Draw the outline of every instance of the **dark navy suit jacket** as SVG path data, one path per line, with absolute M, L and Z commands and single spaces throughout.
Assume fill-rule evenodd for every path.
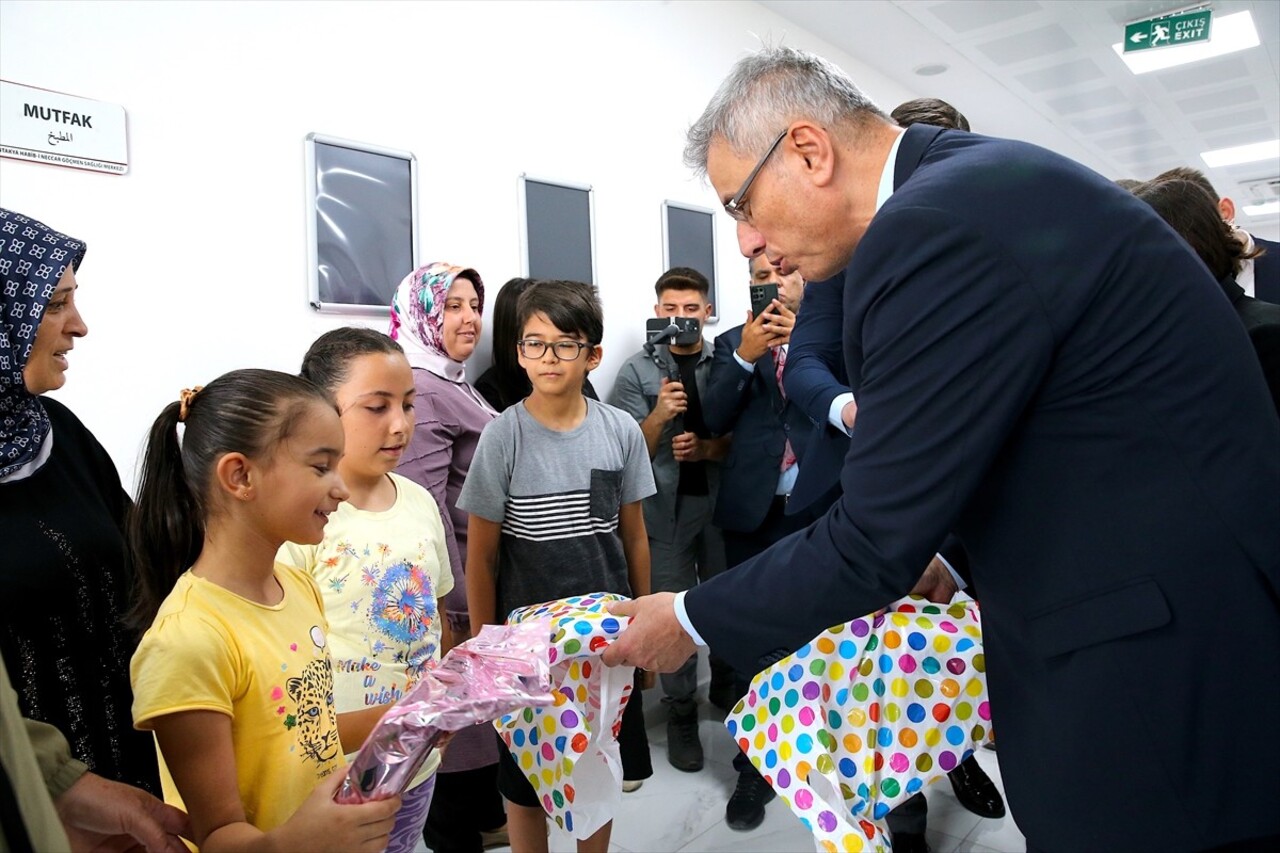
M 1221 280 L 1220 285 L 1235 309 L 1244 326 L 1256 353 L 1278 414 L 1280 416 L 1280 305 L 1247 296 L 1237 282 L 1232 277 Z
M 1254 297 L 1270 303 L 1280 304 L 1280 243 L 1253 237 L 1255 246 L 1265 249 L 1265 253 L 1254 260 Z
M 825 627 L 875 610 L 906 593 L 949 529 L 962 538 L 983 595 L 985 662 L 1008 799 L 1030 846 L 1049 850 L 1202 848 L 1280 832 L 1274 796 L 1280 739 L 1261 735 L 1280 721 L 1280 429 L 1257 360 L 1239 320 L 1200 260 L 1149 207 L 1106 179 L 1066 158 L 1027 144 L 918 125 L 905 130 L 895 172 L 895 192 L 873 218 L 846 269 L 843 309 L 844 357 L 860 412 L 842 472 L 843 496 L 821 520 L 753 559 L 687 592 L 684 605 L 696 630 L 737 670 L 758 670 L 810 640 Z M 1109 774 L 1123 781 L 1122 813 L 1090 819 Z
M 849 436 L 827 420 L 831 404 L 838 395 L 850 391 L 845 376 L 842 331 L 844 273 L 826 281 L 807 283 L 791 339 L 783 380 L 790 401 L 810 419 L 803 462 L 788 508 L 789 514 L 805 509 L 838 485 L 844 456 L 849 446 Z
M 713 518 L 715 525 L 726 531 L 750 532 L 757 530 L 765 519 L 776 491 L 786 439 L 792 438 L 792 447 L 799 457 L 812 424 L 779 390 L 776 375 L 776 364 L 772 352 L 766 352 L 748 373 L 732 355 L 741 343 L 743 327 L 739 325 L 716 337 L 709 381 L 702 403 L 704 419 L 714 435 L 733 434 L 728 455 L 721 468 L 721 483 Z

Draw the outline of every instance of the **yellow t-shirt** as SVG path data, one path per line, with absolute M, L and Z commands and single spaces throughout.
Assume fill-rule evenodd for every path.
M 397 474 L 389 474 L 398 494 L 392 508 L 379 512 L 363 511 L 344 501 L 330 516 L 320 545 L 284 544 L 276 559 L 311 573 L 321 590 L 330 630 L 330 652 L 333 663 L 337 713 L 346 713 L 398 701 L 431 663 L 441 658 L 441 598 L 454 587 L 442 521 L 436 501 L 427 490 Z M 439 752 L 433 750 L 414 781 L 414 786 L 429 777 L 439 765 Z
M 180 577 L 139 644 L 131 663 L 134 727 L 150 731 L 156 718 L 181 711 L 206 710 L 230 715 L 238 786 L 248 823 L 266 832 L 288 819 L 322 779 L 344 765 L 338 734 L 326 627 L 320 593 L 310 576 L 279 563 L 274 571 L 284 594 L 280 603 L 271 607 L 253 602 L 188 572 Z M 161 777 L 166 803 L 185 808 L 161 755 Z

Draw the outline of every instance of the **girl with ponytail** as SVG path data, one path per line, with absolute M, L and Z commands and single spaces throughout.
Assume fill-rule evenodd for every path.
M 149 434 L 137 502 L 129 528 L 140 586 L 135 619 L 149 625 L 131 662 L 135 727 L 153 731 L 160 748 L 165 799 L 190 813 L 194 840 L 201 850 L 381 850 L 386 844 L 400 798 L 357 806 L 336 804 L 331 800 L 343 774 L 321 593 L 308 574 L 275 562 L 283 542 L 318 543 L 328 517 L 349 494 L 336 468 L 344 448 L 343 429 L 330 396 L 306 380 L 276 371 L 240 370 L 188 391 L 161 412 Z

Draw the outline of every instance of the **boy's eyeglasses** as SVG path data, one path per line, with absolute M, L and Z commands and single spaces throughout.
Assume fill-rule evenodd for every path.
M 550 346 L 557 359 L 564 361 L 575 361 L 580 355 L 583 350 L 589 348 L 593 345 L 575 341 L 559 341 L 549 344 L 545 341 L 534 339 L 516 341 L 518 348 L 523 357 L 533 360 L 542 358 Z

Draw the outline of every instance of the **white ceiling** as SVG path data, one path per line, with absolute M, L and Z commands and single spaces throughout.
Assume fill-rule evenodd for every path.
M 1125 23 L 1188 7 L 1190 2 L 1062 0 L 761 0 L 763 6 L 815 33 L 919 95 L 940 97 L 964 112 L 975 132 L 1030 141 L 1072 157 L 1109 177 L 1147 179 L 1175 165 L 1190 165 L 1205 172 L 1221 195 L 1235 199 L 1238 208 L 1262 189 L 1256 184 L 1280 180 L 1280 160 L 1209 169 L 1199 152 L 1280 137 L 1280 3 L 1275 0 L 1213 0 L 1214 18 L 1249 9 L 1262 45 L 1222 57 L 1140 75 L 1132 74 L 1110 46 L 1121 41 Z M 936 76 L 918 76 L 913 69 L 929 63 L 945 63 L 949 70 Z M 1240 213 L 1240 224 L 1276 226 L 1280 215 L 1250 218 Z

